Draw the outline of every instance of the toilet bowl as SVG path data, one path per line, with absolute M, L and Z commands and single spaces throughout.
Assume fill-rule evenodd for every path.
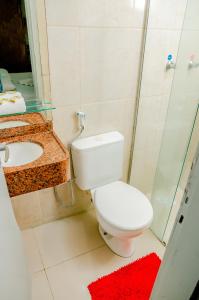
M 91 192 L 99 225 L 99 230 L 102 237 L 110 248 L 117 254 L 124 257 L 128 257 L 132 255 L 134 250 L 134 245 L 133 241 L 135 237 L 139 235 L 150 226 L 153 219 L 153 210 L 149 201 L 144 194 L 139 191 L 135 188 L 121 181 L 117 181 L 92 190 Z
M 133 239 L 139 235 L 150 226 L 153 218 L 153 210 L 150 202 L 145 195 L 135 188 L 121 181 L 123 165 L 123 159 L 124 137 L 118 132 L 109 132 L 107 133 L 76 140 L 72 143 L 72 155 L 74 171 L 77 185 L 83 190 L 90 190 L 96 213 L 99 224 L 99 231 L 106 244 L 117 254 L 124 257 L 128 257 L 133 254 L 134 246 Z

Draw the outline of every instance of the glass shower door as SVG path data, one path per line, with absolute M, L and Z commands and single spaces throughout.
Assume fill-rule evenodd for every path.
M 158 163 L 156 171 L 152 195 L 152 203 L 154 210 L 154 221 L 152 225 L 152 229 L 159 239 L 163 240 L 164 235 L 172 208 L 175 200 L 176 192 L 179 187 L 180 179 L 190 143 L 195 122 L 198 110 L 199 94 L 199 19 L 197 14 L 199 10 L 199 0 L 188 0 L 178 54 L 175 73 L 170 98 L 164 129 Z

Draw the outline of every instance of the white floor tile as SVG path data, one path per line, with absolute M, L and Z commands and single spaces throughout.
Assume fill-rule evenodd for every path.
M 63 300 L 68 299 L 79 300 L 90 299 L 90 296 L 87 287 L 89 283 L 104 275 L 105 275 L 130 261 L 129 259 L 123 259 L 118 256 L 114 255 L 105 245 L 101 247 L 86 254 L 73 259 L 69 261 L 63 263 L 51 268 L 47 269 L 47 275 L 52 289 L 53 295 L 55 300 Z
M 47 275 L 52 289 L 53 295 L 55 300 L 66 300 L 64 299 L 83 300 L 90 299 L 89 293 L 87 289 L 87 285 L 98 278 L 107 274 L 108 274 L 126 264 L 133 261 L 139 257 L 141 257 L 151 252 L 155 252 L 160 255 L 163 255 L 164 248 L 158 240 L 154 236 L 150 231 L 148 231 L 136 239 L 135 244 L 136 249 L 134 255 L 130 258 L 123 258 L 116 255 L 105 245 L 98 249 L 92 251 L 84 255 L 80 256 L 48 269 L 47 270 Z
M 136 259 L 141 257 L 144 256 L 149 253 L 154 252 L 161 258 L 163 257 L 165 251 L 165 247 L 163 245 L 156 237 L 151 231 L 152 230 L 147 230 L 141 235 L 136 238 L 135 239 L 135 249 L 134 258 Z
M 33 230 L 34 229 L 30 229 L 22 231 L 22 237 L 24 242 L 25 252 L 27 256 L 27 259 L 30 272 L 32 273 L 40 271 L 44 269 L 39 251 L 38 245 L 37 245 Z
M 40 271 L 42 272 L 35 273 L 33 274 L 32 283 L 32 300 L 53 300 L 53 298 L 48 281 L 46 275 L 44 271 Z
M 86 286 L 100 277 L 110 273 L 127 264 L 151 252 L 155 252 L 162 258 L 165 248 L 157 239 L 149 229 L 143 234 L 135 239 L 135 252 L 131 258 L 123 258 L 116 255 L 105 245 L 98 232 L 98 227 L 94 211 L 89 212 L 40 226 L 33 229 L 22 231 L 27 255 L 32 275 L 32 300 L 64 300 L 68 299 L 77 300 L 86 300 L 90 299 L 90 295 Z M 45 273 L 42 261 L 47 269 Z
M 104 244 L 104 243 L 98 232 L 98 225 L 93 211 L 89 211 L 89 212 L 60 220 L 34 228 L 34 232 L 38 242 L 39 248 L 45 267 L 49 267 L 57 264 L 61 262 L 75 257 L 97 248 Z

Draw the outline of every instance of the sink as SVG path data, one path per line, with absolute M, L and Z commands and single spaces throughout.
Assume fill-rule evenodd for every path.
M 4 160 L 5 152 L 3 151 L 0 152 L 0 156 L 2 163 L 3 167 L 10 167 L 21 166 L 26 164 L 32 162 L 40 157 L 43 153 L 43 148 L 39 144 L 32 142 L 12 142 L 14 143 L 7 144 L 7 145 L 9 149 L 9 159 L 5 164 Z
M 6 129 L 16 127 L 28 125 L 30 125 L 30 123 L 22 121 L 6 121 L 4 122 L 0 122 L 0 129 Z

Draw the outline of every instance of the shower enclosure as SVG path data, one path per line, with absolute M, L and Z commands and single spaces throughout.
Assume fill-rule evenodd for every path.
M 198 141 L 198 118 L 199 88 L 199 20 L 198 16 L 199 8 L 199 0 L 188 0 L 184 20 L 178 52 L 174 77 L 172 87 L 162 139 L 158 162 L 154 181 L 152 195 L 151 199 L 154 210 L 154 221 L 152 225 L 152 230 L 160 240 L 167 243 L 180 203 L 184 189 L 187 175 L 190 169 L 194 150 Z

